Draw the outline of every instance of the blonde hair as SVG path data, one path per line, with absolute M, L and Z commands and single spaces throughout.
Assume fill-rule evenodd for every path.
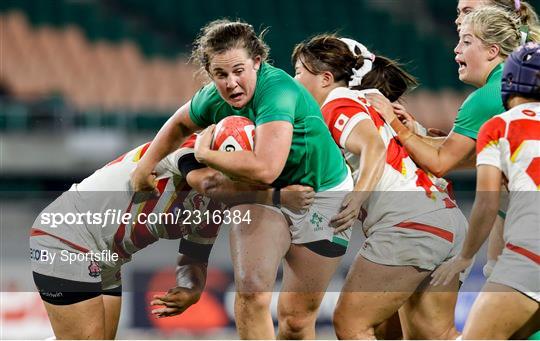
M 463 21 L 462 25 L 471 25 L 474 35 L 483 42 L 484 46 L 497 45 L 500 49 L 499 55 L 506 59 L 520 44 L 521 35 L 520 34 L 520 26 L 519 19 L 514 15 L 500 8 L 493 6 L 488 6 L 477 9 L 466 15 Z
M 528 35 L 528 40 L 526 41 L 540 42 L 540 25 L 539 21 L 538 16 L 534 9 L 530 4 L 525 1 L 520 1 L 520 5 L 519 10 L 515 8 L 515 0 L 487 0 L 490 5 L 499 7 L 511 13 L 514 13 L 518 18 L 520 22 L 520 25 L 527 25 L 529 30 Z

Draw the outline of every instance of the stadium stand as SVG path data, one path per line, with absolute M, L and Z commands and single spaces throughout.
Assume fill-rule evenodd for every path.
M 247 6 L 246 0 L 238 0 L 226 7 L 214 0 L 202 9 L 197 1 L 185 1 L 163 0 L 156 4 L 139 0 L 77 1 L 60 0 L 49 2 L 35 1 L 7 0 L 0 5 L 0 19 L 4 48 L 2 52 L 3 67 L 0 73 L 0 79 L 5 90 L 12 95 L 9 101 L 3 100 L 0 113 L 0 128 L 7 130 L 38 127 L 33 121 L 51 111 L 52 121 L 58 111 L 71 112 L 65 119 L 77 126 L 117 126 L 121 129 L 156 130 L 171 112 L 187 99 L 201 84 L 201 80 L 193 76 L 196 67 L 186 62 L 191 43 L 199 28 L 210 20 L 222 17 L 240 17 L 257 26 L 270 28 L 267 38 L 272 49 L 271 56 L 275 64 L 290 70 L 290 52 L 294 44 L 317 32 L 337 30 L 344 35 L 349 34 L 391 57 L 399 57 L 423 83 L 421 89 L 455 89 L 450 98 L 456 100 L 446 113 L 454 113 L 463 89 L 449 64 L 453 66 L 451 44 L 439 40 L 434 36 L 419 34 L 413 24 L 392 16 L 389 12 L 376 8 L 365 2 L 337 2 L 328 9 L 323 2 L 312 3 L 280 0 L 275 4 L 263 2 L 257 6 Z M 40 114 L 36 113 L 31 103 L 40 102 Z M 321 18 L 321 20 L 289 20 L 304 17 Z M 424 98 L 420 94 L 411 97 L 411 103 L 419 102 L 415 97 Z M 432 10 L 441 13 L 443 9 L 433 5 Z M 358 20 L 359 13 L 364 20 Z

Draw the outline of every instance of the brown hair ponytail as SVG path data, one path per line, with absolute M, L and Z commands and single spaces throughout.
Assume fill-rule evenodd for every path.
M 292 58 L 293 66 L 299 60 L 311 74 L 320 74 L 324 72 L 331 72 L 336 83 L 342 82 L 346 87 L 353 76 L 353 69 L 359 70 L 364 64 L 365 60 L 359 51 L 352 52 L 347 44 L 334 34 L 323 34 L 314 37 L 297 45 L 293 51 Z M 391 101 L 395 101 L 399 98 L 406 92 L 418 84 L 415 78 L 404 70 L 397 62 L 383 56 L 376 56 L 374 60 L 371 71 L 364 75 L 359 86 L 352 87 L 353 90 L 371 89 L 376 88 Z
M 377 89 L 391 101 L 393 102 L 400 98 L 404 94 L 418 85 L 418 83 L 415 77 L 405 71 L 399 63 L 386 57 L 377 55 L 373 63 L 373 67 L 371 71 L 365 75 L 360 86 L 355 87 L 352 89 L 359 90 L 373 88 Z

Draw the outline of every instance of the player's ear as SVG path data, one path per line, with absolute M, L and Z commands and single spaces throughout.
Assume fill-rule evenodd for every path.
M 262 60 L 261 56 L 255 56 L 257 57 L 253 58 L 254 67 L 253 67 L 255 71 L 258 71 L 260 68 L 262 61 Z
M 334 82 L 334 77 L 332 73 L 328 71 L 324 71 L 321 75 L 322 77 L 321 79 L 323 88 L 324 87 L 327 87 L 333 84 Z
M 488 47 L 488 60 L 491 61 L 498 57 L 500 53 L 500 46 L 496 44 L 493 44 Z

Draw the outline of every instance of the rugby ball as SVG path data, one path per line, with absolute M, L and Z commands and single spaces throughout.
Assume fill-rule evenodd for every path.
M 218 123 L 214 131 L 213 140 L 210 149 L 215 150 L 231 152 L 236 151 L 252 151 L 254 148 L 254 143 L 255 125 L 250 119 L 240 116 L 228 116 Z

